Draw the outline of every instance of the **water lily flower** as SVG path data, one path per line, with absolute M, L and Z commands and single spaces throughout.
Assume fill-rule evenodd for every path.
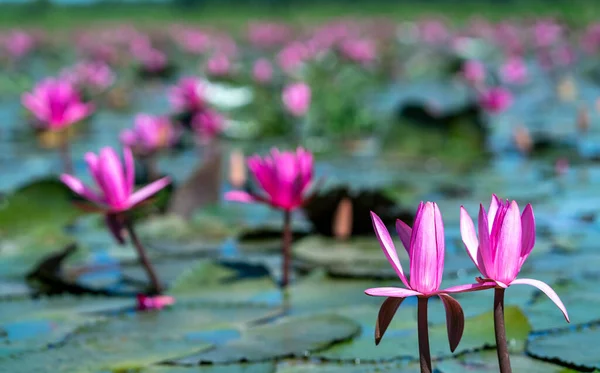
M 150 184 L 137 191 L 134 191 L 135 165 L 133 155 L 129 148 L 124 148 L 123 152 L 124 158 L 124 165 L 120 159 L 115 150 L 109 147 L 104 147 L 97 155 L 89 151 L 85 156 L 89 171 L 97 187 L 92 188 L 84 184 L 80 179 L 68 174 L 61 175 L 60 180 L 72 190 L 94 204 L 101 210 L 108 214 L 124 212 L 138 205 L 165 187 L 171 182 L 167 176 Z
M 219 113 L 213 110 L 209 109 L 205 109 L 195 115 L 192 119 L 192 126 L 193 130 L 197 133 L 200 138 L 202 142 L 208 142 L 213 139 L 221 133 L 224 127 L 225 121 L 223 116 Z
M 421 202 L 417 211 L 413 228 L 397 219 L 396 229 L 401 241 L 409 256 L 409 275 L 405 274 L 392 239 L 385 225 L 375 213 L 371 212 L 371 217 L 376 235 L 384 254 L 402 282 L 405 288 L 395 287 L 372 288 L 365 290 L 366 295 L 385 297 L 389 298 L 382 304 L 378 319 L 375 337 L 377 345 L 383 336 L 397 309 L 406 297 L 416 296 L 420 299 L 426 299 L 433 296 L 438 296 L 446 308 L 450 346 L 453 351 L 461 340 L 464 324 L 463 312 L 458 302 L 448 294 L 486 289 L 491 285 L 475 284 L 462 285 L 440 290 L 444 265 L 445 244 L 444 239 L 444 228 L 441 214 L 436 203 L 429 202 L 425 203 Z
M 89 171 L 97 187 L 92 188 L 84 184 L 80 179 L 68 174 L 61 175 L 60 180 L 73 191 L 86 199 L 95 205 L 94 210 L 105 213 L 107 226 L 117 241 L 122 245 L 125 241 L 122 231 L 127 230 L 129 237 L 137 251 L 140 262 L 147 274 L 152 286 L 152 294 L 160 294 L 162 287 L 141 243 L 136 234 L 131 221 L 124 213 L 137 206 L 162 189 L 170 183 L 170 179 L 166 177 L 153 182 L 137 191 L 134 191 L 135 172 L 133 154 L 129 148 L 124 148 L 124 165 L 111 147 L 104 147 L 98 155 L 90 152 L 85 155 Z
M 179 80 L 177 84 L 173 86 L 169 89 L 169 101 L 174 109 L 181 112 L 197 112 L 205 107 L 204 89 L 201 80 L 195 77 L 184 77 Z
M 306 192 L 311 185 L 313 174 L 313 157 L 311 153 L 299 147 L 295 152 L 281 152 L 274 148 L 269 156 L 262 158 L 256 155 L 248 159 L 248 167 L 262 189 L 262 193 L 258 194 L 250 191 L 230 191 L 225 194 L 225 200 L 247 203 L 260 202 L 268 204 L 273 207 L 284 211 L 284 218 L 282 236 L 282 248 L 283 254 L 281 287 L 287 287 L 289 280 L 289 274 L 291 258 L 290 250 L 292 238 L 291 221 L 291 212 L 304 204 L 307 199 Z
M 170 147 L 176 142 L 180 134 L 175 128 L 167 117 L 163 116 L 154 116 L 146 114 L 139 114 L 135 117 L 133 129 L 126 129 L 122 131 L 120 138 L 122 143 L 127 147 L 135 149 L 136 153 L 143 154 L 151 154 Z
M 528 70 L 526 65 L 523 59 L 519 57 L 510 57 L 502 66 L 500 72 L 503 80 L 507 83 L 517 84 L 521 84 L 526 82 L 528 77 Z
M 468 254 L 483 276 L 480 282 L 493 282 L 496 287 L 505 289 L 512 285 L 522 284 L 534 286 L 547 295 L 561 311 L 568 322 L 569 320 L 567 310 L 558 296 L 550 286 L 538 280 L 516 278 L 526 260 L 530 254 L 535 244 L 535 219 L 531 204 L 527 204 L 522 214 L 519 213 L 519 207 L 516 201 L 502 201 L 494 194 L 487 214 L 482 204 L 480 208 L 478 222 L 478 231 L 475 230 L 473 222 L 465 208 L 461 206 L 461 215 L 460 224 L 462 239 Z
M 291 114 L 295 116 L 300 117 L 306 114 L 310 106 L 311 98 L 311 89 L 307 84 L 303 83 L 295 83 L 285 87 L 283 91 L 282 98 L 285 107 Z
M 272 149 L 270 155 L 263 158 L 257 155 L 251 156 L 247 162 L 248 167 L 262 189 L 262 193 L 258 194 L 245 191 L 230 191 L 224 196 L 227 200 L 247 203 L 256 202 L 263 202 L 281 210 L 291 211 L 302 206 L 307 199 L 306 192 L 312 183 L 313 175 L 313 157 L 311 153 L 299 147 L 295 152 L 282 152 L 277 149 Z
M 254 63 L 253 70 L 253 77 L 256 82 L 263 84 L 268 83 L 271 81 L 273 73 L 273 68 L 271 63 L 266 59 L 259 59 Z
M 501 87 L 495 87 L 483 90 L 479 95 L 479 102 L 482 107 L 486 110 L 491 113 L 499 113 L 507 109 L 511 105 L 513 101 L 513 97 L 511 92 Z
M 4 47 L 10 56 L 16 60 L 21 58 L 30 53 L 35 47 L 35 41 L 33 37 L 29 34 L 23 31 L 19 30 L 12 30 L 6 37 L 4 41 Z
M 482 84 L 485 80 L 486 74 L 486 70 L 484 65 L 482 62 L 475 60 L 468 60 L 463 64 L 461 74 L 464 79 L 469 83 L 475 85 Z
M 99 91 L 103 91 L 112 85 L 115 80 L 115 75 L 109 65 L 101 61 L 94 61 L 90 62 L 81 62 L 63 72 L 63 76 L 77 86 L 84 88 L 88 87 Z
M 226 54 L 222 53 L 217 53 L 210 57 L 206 64 L 206 70 L 207 74 L 211 76 L 218 77 L 228 76 L 231 72 L 232 64 L 230 58 Z
M 22 103 L 40 122 L 45 129 L 54 130 L 60 130 L 85 118 L 93 112 L 94 108 L 92 104 L 82 102 L 79 93 L 69 81 L 62 79 L 47 78 L 36 85 L 31 93 L 29 92 L 24 93 L 21 98 Z

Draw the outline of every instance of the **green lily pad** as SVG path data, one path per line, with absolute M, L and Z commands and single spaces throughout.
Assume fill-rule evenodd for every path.
M 396 363 L 362 364 L 358 361 L 350 364 L 328 364 L 324 363 L 294 362 L 284 362 L 279 364 L 276 372 L 279 373 L 368 373 L 391 372 L 416 373 L 420 372 L 420 368 L 416 365 L 411 363 L 408 364 Z
M 497 373 L 499 369 L 498 364 L 497 355 L 495 351 L 485 351 L 477 353 L 469 354 L 457 359 L 451 359 L 440 361 L 437 365 L 437 369 L 442 373 L 461 373 L 465 372 L 476 373 Z M 517 372 L 538 373 L 567 373 L 574 372 L 561 366 L 533 359 L 522 355 L 515 354 L 511 356 L 511 364 L 513 371 Z
M 360 326 L 352 320 L 334 315 L 317 315 L 309 317 L 291 317 L 282 319 L 278 322 L 267 325 L 263 325 L 248 329 L 240 338 L 201 353 L 181 359 L 175 360 L 174 363 L 186 365 L 192 365 L 210 363 L 221 364 L 239 362 L 254 362 L 287 357 L 301 357 L 326 348 L 339 342 L 346 341 L 360 332 Z
M 15 191 L 4 199 L 0 204 L 0 235 L 4 237 L 25 234 L 29 235 L 40 234 L 44 232 L 59 230 L 82 213 L 73 203 L 73 194 L 66 186 L 57 179 L 41 179 L 26 185 Z
M 364 328 L 360 337 L 344 344 L 340 344 L 318 354 L 319 357 L 330 360 L 351 361 L 356 359 L 367 362 L 377 362 L 401 358 L 418 359 L 418 339 L 416 331 L 417 325 L 415 321 L 411 327 L 402 322 L 399 327 L 394 320 L 379 345 L 375 347 L 374 338 L 374 327 L 377 314 L 373 314 L 371 328 Z M 465 320 L 465 329 L 463 337 L 455 353 L 460 353 L 477 350 L 495 345 L 495 338 L 492 311 L 474 317 L 470 317 Z M 518 307 L 510 306 L 505 308 L 505 315 L 507 326 L 507 337 L 511 344 L 513 349 L 520 350 L 531 330 L 526 317 Z M 446 324 L 431 325 L 429 329 L 432 358 L 440 358 L 452 356 L 448 346 Z M 402 305 L 394 319 L 406 320 L 407 316 L 414 321 L 416 311 L 413 307 Z M 429 312 L 443 312 L 443 307 L 430 301 L 431 308 Z
M 146 368 L 140 371 L 140 373 L 275 373 L 276 369 L 275 364 L 270 362 L 264 362 L 266 363 L 242 364 L 207 365 L 189 367 L 175 366 L 154 366 Z
M 224 266 L 211 261 L 201 261 L 196 265 L 187 269 L 173 283 L 169 293 L 181 300 L 199 300 L 203 302 L 212 302 L 222 304 L 231 304 L 246 303 L 276 305 L 280 304 L 282 296 L 278 288 L 266 271 L 262 273 L 258 272 L 255 276 L 247 278 L 238 278 L 239 272 L 233 268 Z
M 576 369 L 590 371 L 594 369 L 600 369 L 600 345 L 597 343 L 600 337 L 600 329 L 596 326 L 575 330 L 567 330 L 555 333 L 546 334 L 535 338 L 528 343 L 527 348 L 527 353 L 532 356 L 540 359 L 559 362 L 560 364 L 570 366 Z

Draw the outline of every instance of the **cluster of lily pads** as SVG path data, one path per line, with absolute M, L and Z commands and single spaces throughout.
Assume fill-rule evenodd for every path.
M 597 257 L 588 224 L 595 222 L 594 195 L 583 187 L 594 183 L 594 131 L 597 67 L 593 62 L 600 50 L 598 25 L 573 28 L 552 19 L 493 23 L 479 18 L 459 28 L 435 18 L 414 22 L 340 20 L 317 26 L 254 22 L 241 32 L 185 25 L 144 29 L 128 26 L 92 28 L 64 34 L 35 30 L 13 30 L 0 34 L 0 63 L 7 72 L 0 82 L 0 96 L 10 98 L 0 106 L 10 119 L 4 142 L 19 144 L 7 157 L 28 182 L 12 184 L 0 207 L 0 257 L 4 265 L 0 281 L 0 369 L 12 372 L 315 372 L 432 371 L 432 358 L 438 371 L 499 371 L 560 372 L 600 369 L 596 354 L 576 351 L 572 344 L 594 342 L 598 315 L 581 309 L 581 304 L 599 305 L 595 295 Z M 477 228 L 462 205 L 488 198 L 493 192 L 537 205 L 539 233 L 530 203 L 521 214 L 517 203 L 493 197 L 488 211 L 480 206 Z M 570 321 L 567 310 L 553 288 L 558 289 L 578 326 L 567 328 L 538 295 L 544 292 Z M 52 152 L 40 148 L 56 148 L 64 172 L 57 178 Z M 405 250 L 396 250 L 388 229 L 393 223 Z M 40 165 L 51 170 L 47 178 L 35 180 Z M 516 278 L 523 271 L 543 280 Z M 528 290 L 511 289 L 519 283 L 534 286 Z M 400 262 L 408 260 L 410 270 L 406 274 Z M 445 313 L 427 311 L 443 305 Z M 542 107 L 549 117 L 538 118 Z M 445 211 L 446 233 L 440 210 Z M 504 301 L 506 288 L 513 294 Z

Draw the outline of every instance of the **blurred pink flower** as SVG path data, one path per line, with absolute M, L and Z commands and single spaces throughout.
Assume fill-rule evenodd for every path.
M 477 60 L 468 60 L 463 63 L 461 74 L 464 79 L 470 84 L 477 85 L 481 84 L 485 81 L 486 75 L 486 69 L 483 63 Z
M 32 36 L 27 33 L 23 31 L 18 30 L 14 30 L 5 35 L 4 46 L 9 55 L 14 58 L 17 59 L 21 58 L 28 54 L 34 49 L 35 45 L 35 40 Z
M 446 42 L 448 39 L 450 34 L 446 26 L 442 21 L 434 19 L 426 19 L 419 22 L 417 26 L 420 40 L 427 44 L 440 44 Z
M 307 47 L 303 44 L 299 42 L 293 42 L 284 47 L 279 53 L 277 57 L 277 62 L 283 71 L 290 72 L 296 69 L 308 58 L 309 54 Z
M 81 62 L 70 68 L 63 71 L 63 76 L 77 86 L 83 88 L 88 87 L 99 91 L 104 90 L 111 86 L 115 80 L 115 76 L 113 71 L 106 63 L 99 61 L 94 61 L 90 62 Z
M 247 203 L 262 202 L 286 211 L 292 211 L 302 206 L 306 199 L 306 193 L 312 183 L 313 175 L 313 154 L 299 147 L 295 152 L 282 152 L 273 148 L 269 156 L 261 157 L 256 155 L 248 159 L 248 167 L 261 188 L 262 193 L 256 194 L 245 191 L 230 191 L 225 194 L 225 200 Z
M 230 75 L 232 66 L 230 59 L 226 54 L 222 53 L 217 53 L 210 57 L 206 64 L 206 70 L 207 74 L 212 76 L 219 77 Z
M 165 295 L 159 295 L 151 296 L 142 294 L 138 294 L 136 298 L 137 302 L 137 310 L 143 311 L 148 310 L 158 310 L 162 309 L 167 306 L 175 305 L 175 298 L 171 296 Z
M 111 147 L 104 147 L 98 155 L 90 152 L 85 155 L 88 168 L 97 188 L 91 188 L 85 185 L 80 179 L 68 174 L 61 175 L 60 180 L 73 191 L 96 205 L 107 214 L 112 214 L 129 210 L 158 192 L 170 183 L 170 179 L 166 177 L 153 182 L 139 190 L 134 192 L 135 165 L 132 153 L 129 148 L 124 148 L 124 165 Z
M 253 23 L 249 25 L 248 32 L 248 38 L 251 44 L 256 47 L 265 49 L 279 46 L 285 43 L 291 37 L 291 31 L 287 25 L 267 22 L 263 22 L 259 23 Z
M 376 59 L 377 55 L 376 45 L 372 40 L 364 39 L 348 39 L 341 42 L 340 47 L 340 51 L 342 55 L 349 60 L 361 64 L 368 64 L 372 62 Z
M 523 58 L 514 56 L 509 58 L 501 67 L 500 71 L 502 78 L 506 83 L 515 84 L 522 84 L 526 82 L 528 78 L 528 70 Z
M 63 79 L 47 78 L 36 85 L 31 93 L 27 92 L 22 95 L 21 100 L 22 104 L 39 120 L 44 128 L 52 130 L 58 130 L 80 121 L 90 115 L 93 111 L 93 105 L 88 103 L 83 103 L 78 92 L 71 83 Z
M 268 60 L 263 58 L 258 60 L 254 63 L 253 70 L 253 76 L 255 81 L 262 84 L 268 83 L 271 81 L 273 73 L 273 68 L 271 62 Z
M 310 108 L 311 98 L 311 89 L 307 84 L 300 82 L 291 84 L 285 87 L 282 94 L 282 98 L 284 105 L 288 112 L 297 117 L 304 116 Z
M 600 23 L 595 23 L 588 26 L 581 38 L 580 43 L 582 48 L 586 53 L 590 54 L 594 54 L 600 52 Z
M 179 137 L 180 133 L 176 130 L 167 117 L 161 116 L 154 116 L 146 114 L 139 114 L 135 117 L 133 129 L 126 129 L 121 132 L 120 139 L 124 146 L 132 148 L 137 152 L 144 154 L 150 154 L 170 147 L 176 142 Z
M 511 92 L 501 87 L 495 87 L 486 89 L 479 93 L 479 101 L 481 106 L 487 111 L 493 113 L 497 113 L 501 112 L 505 110 L 511 105 L 513 101 L 513 97 Z
M 219 135 L 222 131 L 224 127 L 225 121 L 223 116 L 219 113 L 215 111 L 210 109 L 206 109 L 198 113 L 193 117 L 192 122 L 192 127 L 197 134 L 203 142 L 207 142 L 213 139 Z
M 552 20 L 541 20 L 536 22 L 533 26 L 532 32 L 533 42 L 535 47 L 540 48 L 548 47 L 554 44 L 562 37 L 563 29 L 561 25 Z
M 144 69 L 150 72 L 158 72 L 166 67 L 168 62 L 167 57 L 165 53 L 159 50 L 155 49 L 149 49 L 137 55 L 138 61 L 143 65 Z
M 194 112 L 203 109 L 205 105 L 204 90 L 201 80 L 195 77 L 182 77 L 177 83 L 177 84 L 171 87 L 168 92 L 168 97 L 172 107 L 176 110 L 182 112 Z

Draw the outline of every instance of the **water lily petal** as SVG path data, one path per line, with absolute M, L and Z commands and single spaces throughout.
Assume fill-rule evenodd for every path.
M 515 285 L 520 284 L 533 286 L 537 288 L 548 296 L 556 305 L 560 309 L 564 316 L 567 322 L 571 322 L 570 321 L 566 308 L 554 290 L 550 286 L 543 282 L 538 280 L 532 279 L 516 279 L 509 285 Z
M 449 343 L 451 352 L 454 352 L 461 340 L 464 330 L 464 313 L 458 301 L 453 298 L 449 295 L 441 293 L 437 295 L 442 300 L 446 314 L 446 321 Z
M 379 241 L 381 247 L 384 253 L 390 264 L 393 268 L 405 286 L 409 288 L 408 282 L 404 274 L 402 266 L 399 259 L 392 239 L 385 225 L 381 220 L 375 213 L 371 211 L 371 217 L 374 230 Z
M 491 254 L 490 241 L 490 231 L 488 218 L 483 205 L 480 205 L 480 209 L 478 217 L 478 225 L 479 247 L 477 260 L 479 264 L 478 268 L 484 277 L 491 277 L 494 271 L 493 262 Z
M 61 181 L 74 192 L 91 201 L 95 203 L 102 204 L 103 202 L 101 198 L 90 188 L 84 184 L 81 180 L 71 175 L 63 174 L 59 177 Z
M 439 291 L 441 293 L 460 293 L 476 291 L 489 289 L 495 287 L 496 283 L 492 281 L 487 282 L 477 283 L 471 284 L 459 285 L 444 289 Z
M 143 201 L 156 193 L 168 185 L 171 181 L 169 177 L 165 177 L 156 181 L 155 181 L 132 194 L 128 201 L 127 201 L 129 206 L 132 207 Z
M 380 288 L 372 288 L 365 290 L 365 294 L 372 296 L 391 297 L 404 298 L 414 296 L 422 295 L 422 293 L 416 291 L 403 288 L 391 287 L 382 287 Z
M 518 205 L 513 200 L 506 212 L 497 236 L 497 246 L 494 261 L 495 275 L 492 277 L 496 280 L 509 283 L 516 277 L 518 273 L 522 242 L 522 237 L 521 218 Z
M 126 176 L 125 184 L 127 191 L 127 195 L 130 196 L 133 192 L 135 184 L 135 163 L 132 151 L 128 146 L 123 149 L 124 156 L 125 168 L 125 178 Z
M 536 232 L 535 223 L 535 219 L 533 211 L 531 204 L 528 204 L 525 208 L 521 216 L 522 238 L 522 243 L 520 259 L 519 264 L 519 270 L 531 252 L 535 244 L 535 238 Z
M 419 215 L 415 220 L 411 242 L 410 273 L 410 288 L 417 290 L 425 294 L 437 291 L 438 287 L 437 281 L 438 275 L 438 254 L 436 230 L 435 215 L 435 208 L 433 203 L 426 202 Z
M 396 222 L 396 230 L 403 245 L 406 251 L 410 254 L 410 243 L 412 232 L 412 228 L 405 223 L 399 219 L 397 219 Z
M 225 200 L 246 203 L 252 203 L 257 201 L 255 197 L 248 193 L 244 191 L 230 191 L 225 193 L 224 198 Z
M 465 208 L 461 205 L 460 214 L 460 225 L 461 237 L 464 244 L 467 252 L 469 256 L 477 267 L 479 268 L 478 259 L 478 252 L 479 244 L 477 236 L 473 222 L 471 218 Z
M 375 344 L 378 345 L 383 337 L 384 334 L 392 320 L 397 310 L 405 298 L 392 297 L 388 297 L 382 304 L 379 311 L 375 329 Z
M 490 235 L 491 233 L 492 228 L 499 206 L 503 204 L 502 203 L 496 194 L 493 194 L 491 200 L 490 205 L 487 216 L 488 223 L 490 223 L 488 228 L 489 230 Z

